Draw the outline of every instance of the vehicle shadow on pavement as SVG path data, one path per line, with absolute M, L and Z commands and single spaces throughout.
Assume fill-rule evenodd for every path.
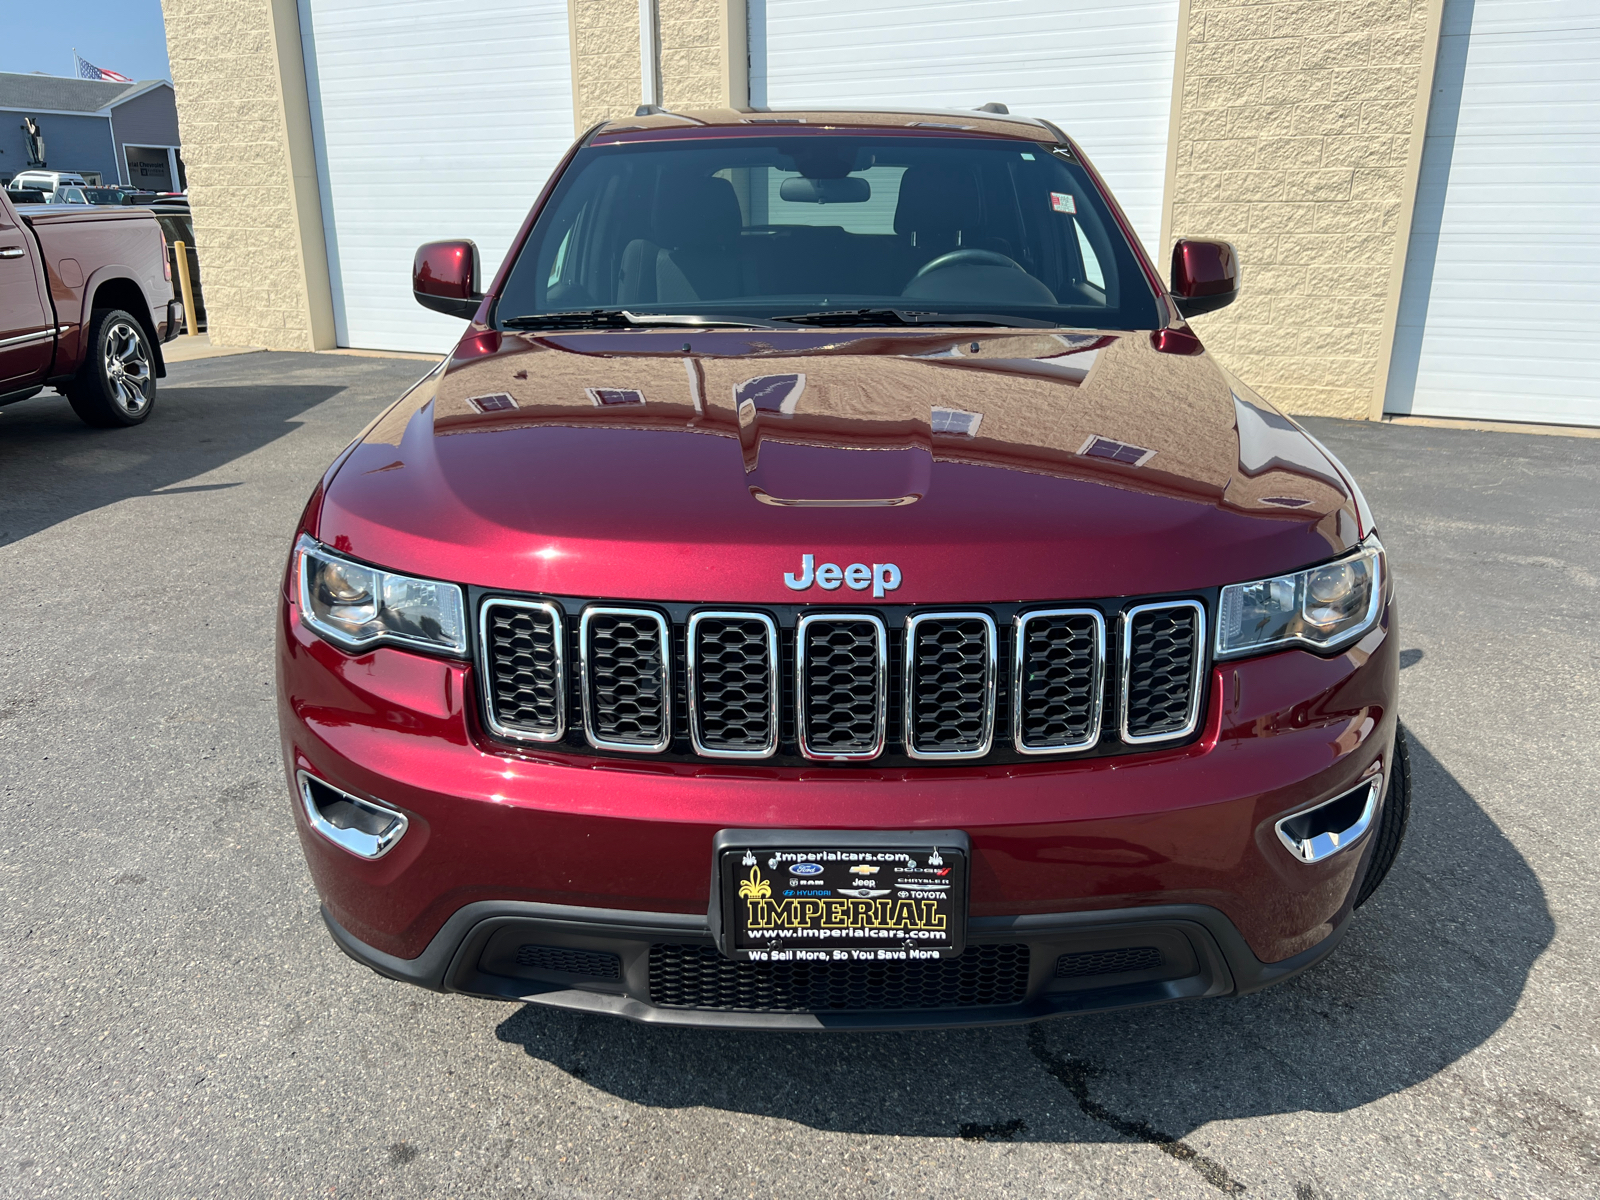
M 147 423 L 127 429 L 92 429 L 79 421 L 65 399 L 48 392 L 0 411 L 0 546 L 20 540 L 63 521 L 132 496 L 221 489 L 235 485 L 222 483 L 172 487 L 248 454 L 293 431 L 299 424 L 292 419 L 346 389 L 343 385 L 166 386 L 158 390 L 157 406 Z
M 637 1104 L 670 1108 L 698 1106 L 781 1118 L 824 1130 L 869 1134 L 1067 1141 L 1136 1139 L 1156 1143 L 1223 1187 L 1226 1173 L 1177 1140 L 1208 1122 L 1302 1111 L 1339 1112 L 1367 1104 L 1426 1080 L 1485 1041 L 1512 1015 L 1528 975 L 1555 932 L 1542 887 L 1525 859 L 1452 776 L 1412 734 L 1413 810 L 1408 838 L 1387 883 L 1358 914 L 1342 946 L 1318 967 L 1281 986 L 1244 998 L 1189 1002 L 1015 1027 L 944 1032 L 857 1034 L 764 1034 L 645 1026 L 527 1005 L 497 1027 L 497 1037 L 603 1091 Z

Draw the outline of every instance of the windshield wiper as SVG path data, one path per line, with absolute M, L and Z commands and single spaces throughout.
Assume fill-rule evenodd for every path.
M 502 319 L 502 326 L 512 329 L 614 329 L 655 327 L 776 329 L 782 327 L 774 322 L 745 318 L 723 318 L 684 314 L 638 314 L 620 309 L 598 309 L 523 315 Z
M 1028 318 L 976 313 L 944 313 L 928 311 L 888 309 L 839 309 L 774 317 L 774 321 L 814 326 L 926 325 L 939 326 L 1052 328 L 1057 323 Z

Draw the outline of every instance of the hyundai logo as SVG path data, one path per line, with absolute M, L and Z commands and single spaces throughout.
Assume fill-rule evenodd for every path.
M 802 556 L 802 570 L 798 573 L 784 573 L 784 581 L 789 590 L 804 591 L 815 585 L 830 591 L 837 589 L 842 583 L 855 591 L 861 591 L 871 587 L 874 598 L 883 598 L 887 592 L 898 589 L 902 581 L 902 573 L 897 565 L 890 563 L 875 563 L 869 567 L 862 563 L 853 563 L 843 568 L 831 562 L 816 564 L 814 555 L 806 554 Z

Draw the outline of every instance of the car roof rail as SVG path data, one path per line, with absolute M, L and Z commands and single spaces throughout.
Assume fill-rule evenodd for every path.
M 979 106 L 973 111 L 986 112 L 996 114 L 1009 115 L 1009 109 L 1005 103 L 996 101 L 990 101 Z

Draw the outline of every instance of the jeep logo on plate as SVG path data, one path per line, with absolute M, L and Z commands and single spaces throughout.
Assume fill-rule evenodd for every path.
M 887 592 L 899 589 L 903 576 L 897 565 L 890 563 L 868 565 L 854 562 L 843 568 L 831 562 L 815 565 L 815 555 L 805 553 L 802 557 L 802 570 L 798 573 L 784 573 L 784 582 L 789 589 L 797 591 L 808 590 L 814 583 L 825 590 L 834 590 L 843 584 L 856 591 L 865 590 L 870 584 L 874 598 L 883 598 Z

